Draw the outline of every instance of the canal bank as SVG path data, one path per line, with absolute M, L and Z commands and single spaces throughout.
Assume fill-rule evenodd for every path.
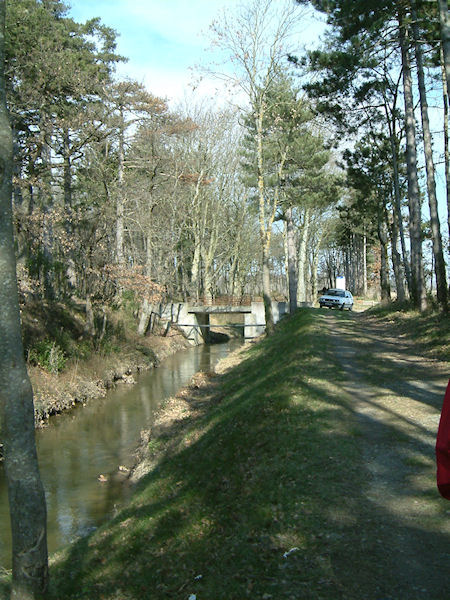
M 140 373 L 135 377 L 137 385 L 118 385 L 94 402 L 74 405 L 73 409 L 47 421 L 46 426 L 36 431 L 36 439 L 41 475 L 46 493 L 48 516 L 48 541 L 50 552 L 54 552 L 62 546 L 88 534 L 106 519 L 114 515 L 129 495 L 128 475 L 136 461 L 135 450 L 142 441 L 140 431 L 151 429 L 155 415 L 161 416 L 161 406 L 188 384 L 193 376 L 200 371 L 206 373 L 212 371 L 217 361 L 228 355 L 239 342 L 209 346 L 205 345 L 183 349 L 166 356 L 155 369 Z M 9 516 L 5 482 L 0 468 L 0 565 L 9 569 L 10 551 Z
M 37 428 L 45 425 L 49 417 L 71 409 L 77 405 L 104 397 L 109 390 L 120 384 L 133 384 L 137 375 L 158 366 L 164 359 L 178 351 L 192 347 L 191 343 L 179 332 L 172 330 L 165 336 L 152 335 L 142 338 L 129 339 L 116 345 L 113 350 L 106 353 L 101 351 L 92 353 L 87 359 L 74 361 L 61 372 L 52 372 L 37 365 L 28 365 L 28 370 L 34 393 L 35 421 Z
M 404 416 L 421 404 L 425 412 L 430 408 L 420 383 L 425 375 L 434 380 L 429 361 L 416 356 L 417 343 L 403 349 L 405 336 L 394 335 L 391 317 L 385 328 L 390 337 L 387 350 L 380 355 L 376 343 L 381 331 L 357 314 L 302 310 L 292 319 L 280 324 L 276 334 L 244 352 L 242 363 L 210 381 L 214 389 L 201 385 L 199 398 L 181 397 L 190 406 L 179 405 L 179 417 L 162 429 L 162 439 L 149 438 L 149 452 L 161 453 L 155 467 L 140 480 L 130 501 L 114 520 L 52 559 L 52 599 L 163 600 L 254 598 L 322 598 L 326 600 L 350 600 L 386 598 L 435 599 L 449 597 L 445 565 L 449 536 L 445 516 L 445 501 L 439 498 L 435 485 L 431 446 L 424 447 Z M 382 452 L 384 445 L 370 436 L 379 434 L 378 426 L 367 432 L 355 412 L 354 395 L 346 392 L 347 373 L 336 359 L 333 340 L 337 334 L 351 346 L 352 356 L 365 369 L 359 390 L 375 386 L 375 402 L 390 394 L 383 373 L 389 373 L 393 385 L 403 381 L 406 397 L 389 398 L 382 417 L 388 452 L 396 448 L 402 467 L 392 475 L 404 484 L 400 489 L 385 486 L 383 495 L 373 494 L 372 483 L 386 474 L 382 455 L 376 473 L 365 459 L 365 449 Z M 397 346 L 409 363 L 393 361 L 392 352 Z M 392 406 L 401 406 L 394 428 Z M 398 502 L 398 512 L 390 511 L 393 499 Z M 426 512 L 424 520 L 417 516 L 417 507 Z
M 79 404 L 104 397 L 107 391 L 121 383 L 132 384 L 137 374 L 157 366 L 161 360 L 179 350 L 203 343 L 222 343 L 230 337 L 252 338 L 260 334 L 264 320 L 263 303 L 254 301 L 248 306 L 213 305 L 204 307 L 182 303 L 155 306 L 146 336 L 137 334 L 138 304 L 125 294 L 117 307 L 98 307 L 98 312 L 89 328 L 85 303 L 73 298 L 64 302 L 52 303 L 27 297 L 21 299 L 22 334 L 27 367 L 34 393 L 35 422 L 37 427 L 44 427 L 49 417 L 67 411 Z M 285 313 L 285 304 L 273 303 L 275 322 Z

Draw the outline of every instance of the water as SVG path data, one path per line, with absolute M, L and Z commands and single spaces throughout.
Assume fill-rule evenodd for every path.
M 159 367 L 141 375 L 136 385 L 121 384 L 104 398 L 76 408 L 69 413 L 52 418 L 48 426 L 36 432 L 36 439 L 41 475 L 46 493 L 48 516 L 48 546 L 51 553 L 81 535 L 85 534 L 105 520 L 125 498 L 127 488 L 114 476 L 105 483 L 98 481 L 99 474 L 117 473 L 119 465 L 129 466 L 133 464 L 133 454 L 139 442 L 139 432 L 150 426 L 155 411 L 163 399 L 173 395 L 188 382 L 195 372 L 212 370 L 217 361 L 227 355 L 239 343 L 234 341 L 227 344 L 200 346 L 179 352 L 164 360 Z M 10 569 L 11 540 L 8 501 L 3 469 L 0 465 L 0 566 Z

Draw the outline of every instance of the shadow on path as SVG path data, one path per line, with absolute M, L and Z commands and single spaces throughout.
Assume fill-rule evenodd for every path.
M 360 445 L 366 471 L 367 525 L 372 532 L 367 545 L 380 545 L 386 548 L 386 554 L 398 575 L 399 590 L 393 589 L 388 597 L 394 599 L 403 599 L 420 597 L 439 600 L 450 597 L 450 504 L 439 497 L 435 482 L 435 462 L 434 447 L 443 399 L 449 376 L 447 363 L 421 357 L 407 340 L 393 337 L 388 328 L 368 322 L 358 314 L 344 319 L 333 316 L 326 319 L 335 352 L 346 376 L 341 388 L 351 397 L 361 430 Z M 410 592 L 405 596 L 405 582 L 409 582 Z

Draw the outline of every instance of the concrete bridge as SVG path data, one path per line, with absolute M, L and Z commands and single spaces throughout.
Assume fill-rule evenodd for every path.
M 210 330 L 216 328 L 242 329 L 244 339 L 249 340 L 257 337 L 265 331 L 265 315 L 263 302 L 252 302 L 247 305 L 196 305 L 184 303 L 179 303 L 168 305 L 160 312 L 160 319 L 176 325 L 193 344 L 197 345 L 208 341 Z M 275 324 L 287 311 L 287 302 L 272 302 L 272 308 Z M 220 322 L 214 323 L 219 315 L 233 315 L 232 322 L 226 323 L 224 317 L 220 318 Z M 242 317 L 237 319 L 236 315 Z

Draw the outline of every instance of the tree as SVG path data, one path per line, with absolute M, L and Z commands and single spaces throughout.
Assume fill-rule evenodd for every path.
M 126 200 L 125 179 L 125 162 L 126 138 L 127 130 L 134 124 L 150 119 L 152 115 L 165 112 L 167 108 L 165 102 L 146 91 L 142 85 L 133 81 L 121 81 L 112 85 L 108 91 L 108 99 L 113 119 L 113 125 L 117 131 L 117 151 L 118 163 L 116 201 L 116 215 L 115 219 L 116 235 L 115 261 L 120 267 L 124 267 L 126 262 L 124 251 L 125 242 L 124 237 L 125 230 L 124 223 L 124 211 Z
M 438 205 L 436 192 L 435 171 L 432 148 L 432 138 L 429 119 L 428 108 L 428 104 L 425 81 L 423 52 L 420 40 L 420 35 L 418 23 L 418 14 L 413 0 L 411 6 L 412 28 L 414 42 L 421 112 L 425 159 L 428 198 L 430 213 L 430 221 L 432 236 L 432 244 L 434 259 L 434 265 L 436 278 L 437 296 L 438 301 L 444 311 L 447 311 L 447 290 L 446 271 L 438 211 Z
M 322 157 L 318 155 L 323 149 L 323 140 L 315 139 L 307 128 L 313 118 L 313 112 L 305 99 L 293 85 L 286 73 L 280 72 L 267 91 L 267 106 L 263 120 L 264 144 L 262 156 L 264 164 L 266 195 L 272 195 L 274 199 L 274 206 L 277 211 L 277 219 L 285 221 L 286 229 L 286 246 L 289 300 L 291 314 L 297 308 L 297 271 L 299 266 L 303 266 L 304 260 L 300 264 L 297 260 L 296 228 L 294 226 L 294 213 L 293 206 L 306 202 L 304 197 L 306 189 L 301 189 L 300 182 L 306 178 L 304 174 L 314 167 L 319 170 L 323 167 Z M 254 140 L 257 133 L 252 111 L 244 121 L 247 131 L 244 147 L 244 166 L 248 174 L 247 181 L 248 185 L 255 189 L 258 182 L 257 153 L 255 153 Z M 306 240 L 307 223 L 305 219 L 303 230 L 305 234 L 302 238 Z
M 273 175 L 273 163 L 268 174 L 265 159 L 265 148 L 267 129 L 267 114 L 269 107 L 269 94 L 274 82 L 280 73 L 288 53 L 286 46 L 289 36 L 300 16 L 294 5 L 289 2 L 276 3 L 272 0 L 254 1 L 250 4 L 242 8 L 233 22 L 224 14 L 220 24 L 215 22 L 214 29 L 219 47 L 229 53 L 236 67 L 236 72 L 232 75 L 221 74 L 222 78 L 233 81 L 247 97 L 250 107 L 250 116 L 254 133 L 252 142 L 255 159 L 256 183 L 255 190 L 257 195 L 262 268 L 262 283 L 266 325 L 266 332 L 270 335 L 274 326 L 271 302 L 270 265 L 270 248 L 273 224 L 276 214 L 279 198 L 279 186 L 285 158 L 281 155 L 275 175 L 279 183 L 268 185 L 268 177 Z
M 350 3 L 345 0 L 336 0 L 331 3 L 324 0 L 312 0 L 312 4 L 321 11 L 328 13 L 328 23 L 334 27 L 334 38 L 329 52 L 315 53 L 316 63 L 321 62 L 329 71 L 328 77 L 313 87 L 326 98 L 324 107 L 332 110 L 341 118 L 343 110 L 338 105 L 327 102 L 327 96 L 335 99 L 339 93 L 345 98 L 352 96 L 356 110 L 370 106 L 372 115 L 376 114 L 377 100 L 387 85 L 387 75 L 400 65 L 403 83 L 406 172 L 408 184 L 409 226 L 410 238 L 410 269 L 405 255 L 402 230 L 402 222 L 398 205 L 399 195 L 396 191 L 396 229 L 400 234 L 404 258 L 405 271 L 412 301 L 421 311 L 426 305 L 422 250 L 421 198 L 417 168 L 416 134 L 413 92 L 413 67 L 411 57 L 411 50 L 417 37 L 411 34 L 414 12 L 424 11 L 426 7 L 424 3 L 411 0 L 400 0 L 393 2 L 386 0 L 372 1 L 356 0 Z M 431 142 L 425 138 L 426 143 L 429 199 L 433 225 L 433 247 L 436 257 L 436 271 L 439 282 L 439 300 L 444 309 L 446 305 L 446 294 L 443 290 L 443 260 L 439 256 L 439 229 L 433 196 L 431 148 Z M 426 98 L 421 92 L 424 130 L 426 138 Z M 380 78 L 381 64 L 388 57 L 390 65 Z M 418 76 L 420 85 L 420 48 L 416 43 L 416 56 L 418 60 Z M 396 143 L 392 137 L 392 161 L 396 160 Z M 388 118 L 388 125 L 396 122 Z
M 442 47 L 443 51 L 443 63 L 447 86 L 447 89 L 450 90 L 450 22 L 448 6 L 448 0 L 437 0 L 438 5 L 441 34 Z
M 417 165 L 416 134 L 411 65 L 409 29 L 405 23 L 403 8 L 399 6 L 398 10 L 399 38 L 402 60 L 402 70 L 405 112 L 406 156 L 409 210 L 410 218 L 409 223 L 411 254 L 411 287 L 410 291 L 414 304 L 422 311 L 426 306 L 424 282 L 422 250 L 421 203 Z
M 347 163 L 347 176 L 349 185 L 355 192 L 346 204 L 341 210 L 341 219 L 351 233 L 363 233 L 373 237 L 377 235 L 380 246 L 380 284 L 382 301 L 389 301 L 391 297 L 389 274 L 388 251 L 389 240 L 388 235 L 388 204 L 393 202 L 392 177 L 391 169 L 388 160 L 390 151 L 388 139 L 383 136 L 368 136 L 358 142 L 353 151 L 345 150 L 344 157 Z M 394 253 L 394 242 L 391 247 Z
M 19 307 L 16 276 L 16 267 L 12 223 L 12 183 L 13 153 L 12 134 L 6 104 L 4 64 L 5 14 L 5 0 L 0 0 L 0 160 L 1 170 L 0 193 L 0 298 L 0 400 L 2 435 L 4 446 L 4 459 L 10 507 L 13 548 L 13 576 L 11 598 L 15 600 L 31 600 L 46 592 L 48 585 L 48 570 L 45 496 L 39 473 L 34 433 L 34 414 L 32 389 L 27 373 L 21 337 Z
M 72 258 L 67 251 L 72 234 L 73 196 L 76 167 L 93 138 L 98 137 L 102 124 L 99 118 L 103 91 L 111 76 L 113 65 L 120 58 L 115 53 L 115 34 L 95 18 L 81 25 L 66 17 L 67 7 L 60 1 L 17 0 L 9 5 L 6 23 L 6 56 L 7 94 L 14 135 L 14 205 L 18 228 L 22 235 L 17 236 L 18 254 L 47 298 L 61 297 L 68 288 L 61 274 Z

